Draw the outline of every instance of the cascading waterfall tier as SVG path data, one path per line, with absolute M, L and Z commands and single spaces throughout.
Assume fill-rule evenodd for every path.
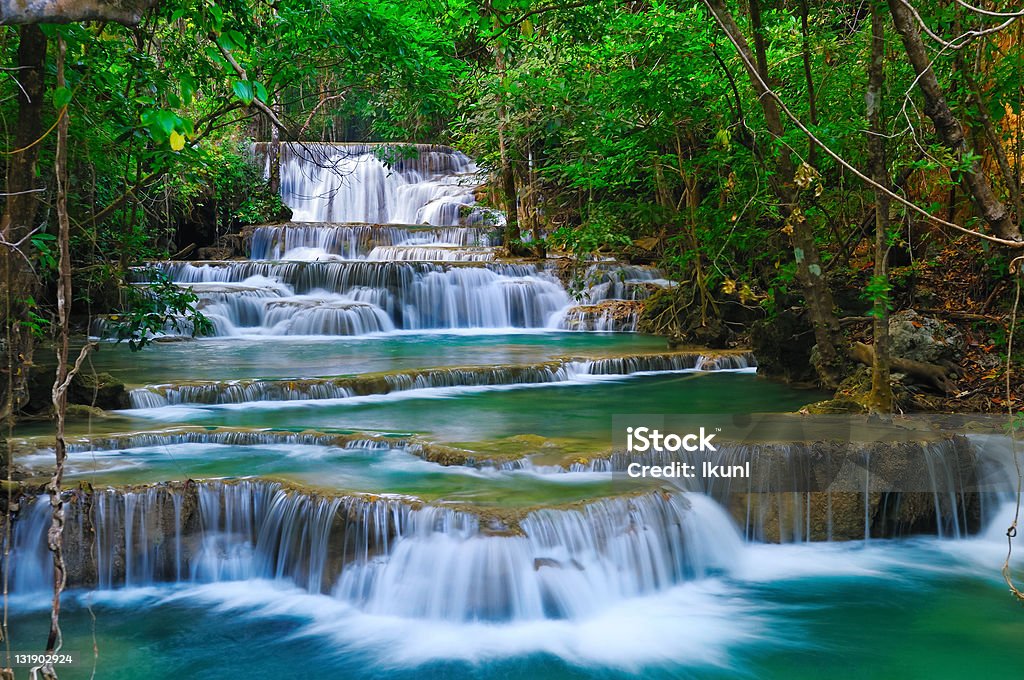
M 450 367 L 380 374 L 368 374 L 330 378 L 259 380 L 211 381 L 176 384 L 153 385 L 133 390 L 128 394 L 133 408 L 152 408 L 180 404 L 233 404 L 261 401 L 279 401 L 337 399 L 436 388 L 504 386 L 566 382 L 585 376 L 611 376 L 653 372 L 732 370 L 747 368 L 756 365 L 751 354 L 743 353 L 714 355 L 683 352 L 593 359 L 571 357 L 537 364 L 494 366 Z
M 281 198 L 292 210 L 295 221 L 324 222 L 348 222 L 447 225 L 472 224 L 496 219 L 495 213 L 475 207 L 474 190 L 483 180 L 477 167 L 469 157 L 449 147 L 433 145 L 341 144 L 297 142 L 281 144 L 280 165 Z M 269 160 L 265 145 L 257 145 L 256 152 Z
M 575 306 L 566 311 L 559 325 L 562 329 L 577 331 L 615 332 L 636 332 L 642 308 L 642 302 L 627 300 L 604 300 L 595 304 Z
M 337 258 L 346 260 L 367 259 L 383 260 L 383 249 L 401 247 L 432 247 L 485 248 L 498 245 L 493 228 L 479 227 L 435 227 L 356 224 L 313 224 L 292 223 L 288 224 L 254 227 L 247 230 L 250 257 L 254 260 L 304 260 Z M 444 260 L 446 257 L 420 257 L 429 260 Z
M 268 428 L 198 427 L 192 426 L 149 431 L 116 433 L 83 437 L 68 437 L 67 452 L 73 454 L 101 451 L 116 451 L 141 448 L 162 447 L 184 444 L 215 444 L 229 446 L 288 445 L 300 445 L 347 448 L 374 448 L 380 446 L 388 448 L 404 448 L 413 445 L 414 438 L 408 435 L 370 433 L 362 432 L 327 432 L 312 430 L 298 431 Z M 15 452 L 22 453 L 52 451 L 52 437 L 33 437 L 13 441 Z M 416 442 L 415 446 L 422 447 L 429 446 L 426 442 Z
M 364 562 L 343 571 L 333 593 L 373 614 L 450 621 L 494 621 L 583 618 L 617 601 L 662 590 L 683 581 L 726 572 L 741 548 L 736 532 L 720 508 L 705 498 L 661 493 L 595 501 L 576 509 L 540 509 L 520 519 L 515 535 L 483 535 L 477 527 L 466 525 L 456 532 L 419 524 L 416 532 L 397 541 L 388 559 Z
M 519 328 L 544 328 L 557 322 L 561 311 L 569 305 L 569 297 L 556 278 L 533 264 L 400 262 L 396 261 L 296 262 L 247 261 L 198 263 L 170 262 L 155 264 L 167 277 L 185 287 L 195 287 L 202 312 L 213 320 L 220 335 L 252 333 L 274 335 L 348 335 L 390 331 L 394 329 Z M 242 292 L 232 296 L 230 285 Z
M 740 539 L 722 509 L 704 497 L 659 493 L 608 498 L 573 507 L 526 511 L 514 521 L 429 505 L 411 499 L 358 496 L 327 496 L 291 490 L 276 483 L 244 480 L 161 485 L 131 490 L 99 489 L 66 493 L 68 520 L 63 538 L 70 586 L 134 587 L 163 582 L 218 582 L 263 578 L 290 582 L 313 593 L 329 593 L 373 614 L 456 621 L 502 621 L 583 617 L 620 599 L 660 591 L 679 582 L 725 572 L 740 550 Z M 48 586 L 45 538 L 49 507 L 43 496 L 26 500 L 14 527 L 13 581 L 17 592 L 44 591 Z
M 584 302 L 588 305 L 596 305 L 607 300 L 619 300 L 636 301 L 645 299 L 658 290 L 673 287 L 675 282 L 668 280 L 661 271 L 656 268 L 626 265 L 615 263 L 596 263 L 588 267 L 581 283 L 584 289 Z
M 376 496 L 328 496 L 286 488 L 279 483 L 243 480 L 236 482 L 192 482 L 127 489 L 76 490 L 65 495 L 67 520 L 64 539 L 69 584 L 76 586 L 112 587 L 149 585 L 160 582 L 210 582 L 256 578 L 287 579 L 313 592 L 324 592 L 345 563 L 368 559 L 382 551 L 386 553 L 391 540 L 403 530 L 418 503 L 406 499 Z M 27 503 L 15 525 L 15 551 L 10 562 L 17 571 L 46 575 L 45 534 L 36 535 L 40 515 L 49 516 L 49 503 L 41 496 Z M 46 588 L 46 577 L 36 584 L 28 575 L 17 582 L 28 590 Z
M 656 269 L 602 261 L 588 265 L 578 298 L 587 305 L 575 308 L 552 263 L 499 262 L 499 220 L 484 220 L 479 209 L 465 210 L 472 203 L 477 169 L 466 156 L 447 147 L 299 143 L 282 145 L 282 194 L 295 210 L 296 222 L 250 227 L 244 233 L 250 261 L 158 262 L 137 270 L 135 283 L 148 286 L 154 269 L 177 285 L 188 288 L 199 298 L 196 308 L 212 322 L 213 335 L 318 336 L 360 336 L 407 330 L 546 328 L 567 330 L 635 332 L 639 316 L 639 301 L 669 284 Z M 172 319 L 163 330 L 164 335 L 191 335 L 190 323 Z M 108 333 L 109 324 L 100 319 L 91 330 L 99 338 Z M 258 155 L 267 150 L 257 144 Z

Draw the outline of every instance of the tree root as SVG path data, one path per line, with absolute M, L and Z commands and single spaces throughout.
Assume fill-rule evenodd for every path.
M 903 373 L 915 379 L 916 382 L 932 386 L 944 394 L 949 394 L 957 391 L 956 385 L 949 374 L 957 369 L 952 364 L 944 365 L 927 363 L 895 357 L 891 359 L 892 371 Z M 856 361 L 867 366 L 872 366 L 874 358 L 874 350 L 872 346 L 859 342 L 854 342 L 849 355 Z

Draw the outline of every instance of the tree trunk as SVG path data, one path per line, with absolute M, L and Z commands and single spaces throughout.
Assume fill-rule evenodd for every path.
M 799 205 L 798 191 L 794 183 L 795 168 L 790 150 L 782 145 L 776 160 L 777 171 L 772 183 L 783 213 L 792 229 L 793 250 L 799 277 L 815 336 L 819 361 L 816 367 L 822 384 L 828 387 L 836 387 L 844 374 L 845 355 L 838 350 L 843 343 L 840 326 L 835 313 L 831 292 L 825 279 L 812 225 L 805 220 Z M 756 58 L 723 0 L 705 0 L 706 4 L 739 51 L 753 89 L 763 111 L 767 128 L 774 137 L 781 138 L 784 132 L 780 110 L 768 87 L 768 75 L 755 65 L 765 57 Z M 760 26 L 759 7 L 754 1 L 750 6 L 753 25 Z
M 994 155 L 1015 210 L 1018 222 L 1024 217 L 1024 204 L 1021 196 L 1019 180 L 1011 168 L 1009 159 L 999 133 L 996 130 L 979 84 L 968 69 L 964 71 L 964 79 L 970 88 L 978 110 L 978 115 L 986 137 Z
M 884 287 L 884 291 L 876 289 L 873 304 L 873 335 L 872 386 L 867 405 L 872 413 L 892 413 L 893 399 L 890 381 L 889 320 L 888 272 L 887 270 L 890 196 L 876 188 L 874 273 L 875 287 Z M 866 95 L 866 108 L 869 125 L 867 144 L 871 177 L 878 184 L 888 187 L 890 183 L 886 159 L 883 92 L 885 43 L 884 26 L 881 9 L 874 3 L 871 10 L 872 37 L 868 87 Z
M 23 406 L 27 398 L 27 378 L 32 362 L 34 345 L 32 335 L 25 323 L 33 300 L 38 297 L 38 283 L 30 264 L 31 244 L 27 238 L 34 227 L 40 196 L 36 178 L 36 166 L 43 129 L 42 105 L 44 100 L 47 39 L 38 26 L 30 25 L 19 29 L 20 41 L 17 54 L 18 70 L 10 75 L 18 80 L 20 87 L 15 89 L 19 104 L 13 143 L 16 152 L 9 157 L 7 169 L 6 205 L 0 221 L 0 235 L 7 245 L 2 247 L 2 280 L 0 284 L 0 310 L 6 320 L 6 333 L 0 353 L 3 357 L 1 386 L 5 388 L 0 418 L 10 418 Z
M 972 151 L 965 137 L 962 126 L 949 107 L 931 65 L 931 58 L 924 45 L 916 20 L 903 0 L 888 0 L 888 4 L 897 31 L 900 35 L 908 58 L 917 76 L 917 82 L 925 101 L 924 111 L 932 121 L 942 142 L 951 151 L 958 162 Z M 1009 210 L 996 198 L 988 178 L 977 161 L 972 161 L 962 173 L 962 179 L 978 213 L 986 220 L 995 236 L 1012 241 L 1021 241 L 1019 226 L 1013 223 Z
M 270 142 L 268 146 L 269 180 L 268 178 L 269 189 L 274 193 L 278 194 L 280 190 L 280 130 L 276 125 L 270 124 Z M 271 109 L 278 109 L 276 95 L 271 102 Z
M 507 110 L 503 98 L 499 92 L 497 109 L 498 119 L 498 134 L 500 165 L 500 178 L 506 214 L 506 223 L 503 236 L 503 244 L 510 254 L 516 254 L 520 249 L 521 237 L 518 218 L 518 205 L 515 175 L 509 154 L 507 135 Z M 500 44 L 495 50 L 495 63 L 499 77 L 503 80 L 505 76 L 505 63 Z
M 809 121 L 812 126 L 817 126 L 818 122 L 816 95 L 812 69 L 810 45 L 808 0 L 800 0 L 800 11 L 802 42 L 802 57 L 805 81 L 808 92 L 808 105 Z M 816 166 L 817 146 L 813 141 L 809 143 L 808 159 L 809 165 Z

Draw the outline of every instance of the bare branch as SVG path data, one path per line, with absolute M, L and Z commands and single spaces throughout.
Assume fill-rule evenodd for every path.
M 826 154 L 855 176 L 868 185 L 883 192 L 891 198 L 935 224 L 953 229 L 977 238 L 1015 249 L 1024 248 L 1024 241 L 1015 241 L 984 234 L 934 216 L 924 209 L 887 188 L 878 184 L 847 161 L 825 144 L 795 116 L 782 100 L 761 77 L 756 67 L 749 60 L 725 26 L 708 0 L 703 1 L 729 39 L 734 45 L 753 77 L 758 79 L 758 86 L 763 92 L 763 96 L 768 97 L 775 101 L 788 118 L 813 142 L 819 145 Z
M 989 10 L 971 5 L 963 0 L 956 0 L 957 4 L 977 14 L 999 18 L 1017 18 L 1024 17 L 1024 10 L 1017 12 L 1000 12 Z
M 941 45 L 944 49 L 957 50 L 962 49 L 977 38 L 996 33 L 1006 29 L 1021 17 L 1024 13 L 1013 15 L 1000 25 L 986 29 L 967 31 L 951 41 L 946 40 L 932 31 L 913 5 L 907 0 L 899 0 L 911 13 L 927 35 Z

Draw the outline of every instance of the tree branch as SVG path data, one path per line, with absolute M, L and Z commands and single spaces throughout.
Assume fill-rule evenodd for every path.
M 160 0 L 0 0 L 0 24 L 6 25 L 21 24 L 52 23 L 59 24 L 88 21 L 110 21 L 129 26 L 137 25 L 146 11 L 156 5 Z
M 259 99 L 255 97 L 252 100 L 252 104 L 267 116 L 273 124 L 287 136 L 291 137 L 291 132 L 287 125 L 281 121 L 272 109 Z M 211 36 L 211 40 L 217 47 L 225 59 L 232 67 L 241 79 L 248 81 L 249 78 L 244 68 L 241 67 L 228 50 L 223 47 Z

